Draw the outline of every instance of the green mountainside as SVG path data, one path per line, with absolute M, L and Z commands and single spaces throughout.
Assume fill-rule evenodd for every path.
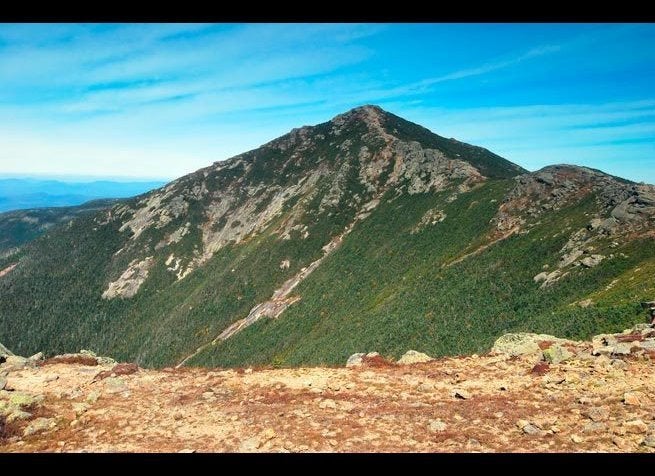
M 353 352 L 376 351 L 395 358 L 410 348 L 436 355 L 486 352 L 496 337 L 510 331 L 545 332 L 569 338 L 620 330 L 646 318 L 638 302 L 655 297 L 655 186 L 631 183 L 589 168 L 561 165 L 531 173 L 485 149 L 447 139 L 374 106 L 362 106 L 316 126 L 299 128 L 258 148 L 183 177 L 159 189 L 52 228 L 11 255 L 0 258 L 0 342 L 22 356 L 42 350 L 50 354 L 89 349 L 146 366 L 205 365 L 209 366 L 340 364 Z
M 36 238 L 53 226 L 70 221 L 79 215 L 108 208 L 117 201 L 112 199 L 100 199 L 90 201 L 78 206 L 64 207 L 53 207 L 18 210 L 0 213 L 0 256 L 5 256 L 16 252 L 20 246 Z

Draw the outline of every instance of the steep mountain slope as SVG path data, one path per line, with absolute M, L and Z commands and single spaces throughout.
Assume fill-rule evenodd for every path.
M 112 199 L 105 199 L 101 200 L 94 200 L 75 207 L 56 207 L 31 209 L 0 213 L 0 256 L 5 256 L 17 252 L 19 247 L 41 235 L 49 228 L 69 221 L 82 214 L 93 212 L 108 208 L 117 201 Z
M 363 106 L 314 127 L 303 127 L 254 150 L 195 172 L 143 196 L 121 202 L 109 210 L 78 218 L 25 246 L 18 255 L 0 260 L 0 341 L 22 355 L 39 350 L 59 353 L 85 347 L 148 365 L 194 364 L 213 365 L 327 363 L 340 362 L 353 352 L 375 350 L 395 357 L 409 347 L 439 355 L 486 350 L 497 336 L 510 330 L 531 330 L 581 338 L 606 330 L 618 330 L 641 318 L 637 300 L 649 297 L 653 284 L 636 282 L 644 271 L 655 268 L 655 187 L 627 182 L 590 169 L 557 165 L 532 174 L 484 149 L 447 139 L 373 106 Z

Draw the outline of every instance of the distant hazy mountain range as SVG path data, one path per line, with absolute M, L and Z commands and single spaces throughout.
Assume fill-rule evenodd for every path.
M 0 178 L 0 212 L 23 209 L 49 207 L 72 206 L 79 205 L 90 200 L 105 198 L 122 198 L 138 195 L 163 185 L 164 181 L 136 181 L 132 182 L 112 181 L 107 180 L 86 182 L 71 182 L 55 180 L 28 178 Z

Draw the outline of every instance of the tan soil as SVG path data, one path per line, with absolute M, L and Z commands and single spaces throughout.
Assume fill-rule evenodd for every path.
M 187 449 L 202 452 L 266 451 L 375 452 L 516 452 L 655 451 L 641 444 L 653 432 L 655 412 L 655 382 L 650 360 L 633 361 L 622 371 L 603 358 L 552 365 L 544 375 L 530 372 L 535 363 L 527 357 L 474 356 L 463 358 L 449 358 L 414 365 L 365 368 L 320 368 L 241 370 L 176 369 L 146 370 L 118 377 L 127 389 L 117 393 L 108 393 L 117 386 L 114 378 L 93 382 L 94 376 L 112 366 L 89 367 L 78 364 L 56 364 L 9 373 L 8 388 L 47 396 L 37 416 L 57 416 L 59 426 L 47 432 L 0 442 L 0 452 L 176 452 Z M 594 406 L 609 411 L 607 420 L 594 428 L 586 414 Z M 638 406 L 623 404 L 624 392 L 641 391 L 649 399 Z M 78 417 L 72 404 L 87 401 L 88 394 L 100 391 L 102 396 Z M 530 436 L 516 425 L 522 419 L 543 430 Z M 440 420 L 447 425 L 443 432 L 431 432 L 430 420 Z M 651 427 L 647 430 L 626 422 L 640 419 Z M 455 390 L 469 397 L 465 400 L 454 396 Z M 29 422 L 20 422 L 18 432 Z

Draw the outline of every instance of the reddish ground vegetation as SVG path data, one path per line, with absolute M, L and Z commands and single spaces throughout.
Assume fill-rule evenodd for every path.
M 69 356 L 59 356 L 53 357 L 37 363 L 38 366 L 44 366 L 58 364 L 78 364 L 86 366 L 97 366 L 98 364 L 97 359 L 91 356 L 83 355 L 73 355 Z
M 366 356 L 362 357 L 362 361 L 366 367 L 381 368 L 395 367 L 398 365 L 390 361 L 379 355 L 370 357 Z
M 94 381 L 102 380 L 109 377 L 116 376 L 129 375 L 134 373 L 138 371 L 139 369 L 138 365 L 134 363 L 121 363 L 114 366 L 111 370 L 99 372 L 94 378 Z
M 532 374 L 541 376 L 549 372 L 550 370 L 550 365 L 546 362 L 539 362 L 531 369 L 530 373 Z

